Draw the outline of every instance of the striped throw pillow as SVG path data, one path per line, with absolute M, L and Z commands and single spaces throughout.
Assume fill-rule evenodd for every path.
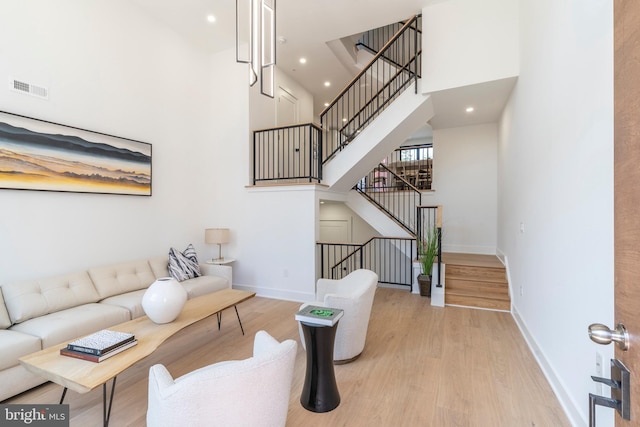
M 171 276 L 180 282 L 189 279 L 201 276 L 195 249 L 190 243 L 183 253 L 173 248 L 170 248 L 169 253 L 169 260 L 168 265 Z

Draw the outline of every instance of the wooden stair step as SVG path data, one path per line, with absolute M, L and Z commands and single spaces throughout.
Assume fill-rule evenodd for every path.
M 491 282 L 480 282 L 467 280 L 453 279 L 446 277 L 446 292 L 462 295 L 476 295 L 486 297 L 501 299 L 509 299 L 509 290 L 507 284 L 499 284 Z
M 508 292 L 499 293 L 495 292 L 480 292 L 476 289 L 453 289 L 447 285 L 445 294 L 445 298 L 448 295 L 455 295 L 473 297 L 478 297 L 486 299 L 492 299 L 504 301 L 510 301 L 511 299 Z
M 478 296 L 468 296 L 451 294 L 447 291 L 445 294 L 445 305 L 455 305 L 488 309 L 508 311 L 510 310 L 510 300 L 501 300 L 486 298 Z
M 451 253 L 443 253 L 443 260 L 446 265 L 445 276 L 445 305 L 454 305 L 492 310 L 510 311 L 511 303 L 507 278 L 506 269 L 502 263 L 496 256 L 490 255 Z
M 464 265 L 446 264 L 446 274 L 448 277 L 463 278 L 472 278 L 477 281 L 489 281 L 507 283 L 506 274 L 506 269 L 502 268 L 488 267 L 468 266 Z

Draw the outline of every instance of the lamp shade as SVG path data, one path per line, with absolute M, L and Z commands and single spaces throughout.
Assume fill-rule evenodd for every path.
M 205 244 L 218 244 L 229 243 L 230 235 L 229 229 L 225 228 L 210 228 L 205 230 Z

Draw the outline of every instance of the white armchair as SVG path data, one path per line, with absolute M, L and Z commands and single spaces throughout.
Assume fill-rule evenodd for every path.
M 356 359 L 364 350 L 369 321 L 373 302 L 378 281 L 378 275 L 374 272 L 363 268 L 352 272 L 340 280 L 324 279 L 318 279 L 316 287 L 316 301 L 301 306 L 312 305 L 343 309 L 345 314 L 339 321 L 334 344 L 334 363 L 347 363 Z M 299 324 L 300 337 L 303 347 L 305 346 L 304 336 Z
M 148 427 L 171 426 L 274 426 L 285 426 L 287 416 L 297 344 L 294 340 L 286 340 L 280 343 L 264 331 L 260 331 L 255 335 L 253 357 L 243 360 L 216 363 L 196 370 L 174 380 L 165 367 L 159 364 L 152 366 L 149 373 L 149 387 L 147 421 Z

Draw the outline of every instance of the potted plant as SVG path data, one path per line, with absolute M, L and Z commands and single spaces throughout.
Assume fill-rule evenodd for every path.
M 426 238 L 419 242 L 418 253 L 419 261 L 421 269 L 421 274 L 418 275 L 418 282 L 420 290 L 420 295 L 430 297 L 431 295 L 431 274 L 433 265 L 438 252 L 438 234 L 437 229 L 434 227 L 428 231 Z

